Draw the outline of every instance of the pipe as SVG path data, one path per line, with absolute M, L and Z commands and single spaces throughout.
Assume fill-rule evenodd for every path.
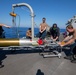
M 31 12 L 31 16 L 32 26 L 32 40 L 34 40 L 34 12 L 32 8 L 29 4 L 25 3 L 17 3 L 19 4 L 14 4 L 12 5 L 12 9 L 14 12 L 14 8 L 17 7 L 21 6 L 25 6 L 29 8 Z

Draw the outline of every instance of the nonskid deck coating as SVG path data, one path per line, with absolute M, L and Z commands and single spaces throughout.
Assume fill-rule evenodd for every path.
M 3 60 L 4 67 L 2 68 L 0 68 L 0 75 L 76 75 L 76 63 L 71 63 L 70 60 L 67 60 L 63 58 L 64 54 L 62 51 L 63 56 L 62 56 L 60 60 L 58 57 L 43 58 L 43 57 L 39 55 L 39 51 L 31 50 L 33 51 L 29 50 L 28 51 L 26 50 L 17 50 L 16 52 L 12 53 L 11 52 L 11 51 L 6 48 L 7 49 L 1 50 L 0 51 L 0 56 L 3 57 L 2 62 Z

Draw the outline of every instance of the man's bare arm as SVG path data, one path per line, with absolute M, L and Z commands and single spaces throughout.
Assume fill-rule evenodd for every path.
M 74 41 L 74 39 L 70 39 L 69 41 L 64 44 L 64 46 L 67 45 L 69 45 L 73 43 Z
M 8 26 L 4 24 L 0 24 L 0 26 L 3 26 L 7 28 L 10 28 L 12 26 Z
M 68 36 L 62 41 L 67 41 L 68 40 L 70 36 Z

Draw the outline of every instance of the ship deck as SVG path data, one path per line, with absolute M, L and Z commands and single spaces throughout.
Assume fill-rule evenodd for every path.
M 0 48 L 0 60 L 1 60 L 3 65 L 5 66 L 1 68 L 0 69 L 0 75 L 76 75 L 76 63 L 73 63 L 69 61 L 71 60 L 67 60 L 63 58 L 65 55 L 63 51 L 62 53 L 62 57 L 59 59 L 58 57 L 54 57 L 44 58 L 40 55 L 39 54 L 40 50 L 26 50 L 20 49 L 22 50 L 16 50 L 15 52 L 11 53 L 11 50 L 8 50 L 8 48 Z

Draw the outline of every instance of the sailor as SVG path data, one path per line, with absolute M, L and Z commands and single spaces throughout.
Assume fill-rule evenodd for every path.
M 7 28 L 9 28 L 11 27 L 4 24 L 0 24 L 0 38 L 5 38 L 4 31 L 5 30 L 1 27 L 3 26 Z
M 54 23 L 50 30 L 51 35 L 51 39 L 53 39 L 53 41 L 59 41 L 60 31 L 60 30 L 56 23 Z
M 69 46 L 70 48 L 70 50 L 65 50 L 69 52 L 66 53 L 66 57 L 63 58 L 70 59 L 70 56 L 73 49 L 76 45 L 76 28 L 75 30 L 71 24 L 67 26 L 66 29 L 69 34 L 67 36 L 63 41 L 58 43 L 60 46 Z
M 26 33 L 26 37 L 27 39 L 31 39 L 32 37 L 32 33 L 31 28 L 29 28 Z
M 45 39 L 47 33 L 46 32 L 49 26 L 48 25 L 46 22 L 46 18 L 42 18 L 42 23 L 40 24 L 39 33 L 38 32 L 37 37 L 42 38 L 40 39 Z
M 4 24 L 0 24 L 0 38 L 5 38 L 4 31 L 2 27 L 3 26 L 7 28 L 9 28 L 11 27 Z M 0 58 L 0 68 L 4 67 L 3 63 L 2 65 L 2 60 L 1 59 L 3 58 Z

